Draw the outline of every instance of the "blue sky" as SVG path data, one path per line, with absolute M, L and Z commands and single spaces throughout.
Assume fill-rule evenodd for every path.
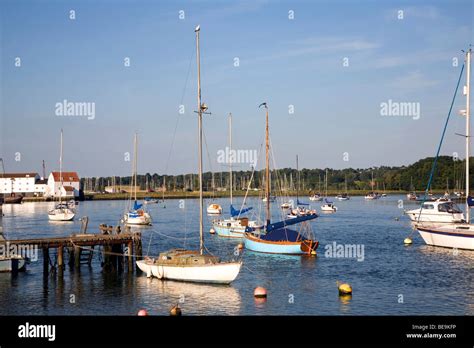
M 131 163 L 124 161 L 124 153 L 132 150 L 134 130 L 139 132 L 139 172 L 178 174 L 197 171 L 196 102 L 195 25 L 201 24 L 202 95 L 212 114 L 205 117 L 204 126 L 212 170 L 228 170 L 216 163 L 217 151 L 225 147 L 227 140 L 227 113 L 234 114 L 233 147 L 240 149 L 260 149 L 264 134 L 264 112 L 257 107 L 264 100 L 270 105 L 270 125 L 276 165 L 280 167 L 294 166 L 295 155 L 299 154 L 301 168 L 336 168 L 407 164 L 434 154 L 463 60 L 462 50 L 473 42 L 473 1 L 119 1 L 46 1 L 1 1 L 1 126 L 0 156 L 4 158 L 7 171 L 41 171 L 41 160 L 46 160 L 47 171 L 58 168 L 60 128 L 65 132 L 64 167 L 85 176 L 129 175 Z M 421 117 L 417 120 L 407 117 L 384 117 L 380 115 L 380 104 L 389 100 L 421 103 Z M 96 112 L 94 121 L 83 117 L 59 117 L 55 115 L 55 104 L 65 99 L 75 102 L 95 102 Z M 463 119 L 456 114 L 465 101 L 460 94 L 442 153 L 463 152 L 462 139 L 453 134 L 464 131 Z M 168 157 L 176 124 L 177 130 L 170 161 Z M 185 107 L 185 115 L 177 113 L 181 102 Z M 15 57 L 21 57 L 21 67 L 15 67 Z M 130 57 L 130 67 L 124 67 L 124 57 Z M 458 57 L 460 65 L 453 68 L 453 57 Z M 70 9 L 75 11 L 76 20 L 69 19 Z M 179 10 L 184 10 L 185 19 L 179 19 Z M 343 67 L 344 57 L 349 58 L 349 66 Z M 294 105 L 295 114 L 289 114 L 289 105 Z M 21 153 L 21 161 L 15 161 L 15 153 Z M 397 19 L 399 9 L 403 11 L 403 19 Z M 287 18 L 290 10 L 294 11 L 294 19 Z M 342 160 L 345 152 L 349 153 L 349 161 Z M 239 67 L 233 66 L 236 56 L 239 60 Z M 206 170 L 211 169 L 205 157 Z

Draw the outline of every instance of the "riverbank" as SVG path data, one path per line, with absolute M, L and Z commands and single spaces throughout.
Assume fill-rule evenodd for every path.
M 199 198 L 199 191 L 187 192 L 175 192 L 169 191 L 164 194 L 161 192 L 143 192 L 137 192 L 137 198 L 141 200 L 146 197 L 154 199 L 180 199 Z M 84 193 L 84 200 L 125 200 L 129 199 L 129 193 Z M 229 191 L 223 191 L 221 192 L 204 192 L 202 196 L 206 199 L 217 198 L 229 198 Z M 35 202 L 52 201 L 52 199 L 46 199 L 42 197 L 24 197 L 23 202 Z M 368 191 L 356 190 L 348 191 L 349 196 L 365 196 Z M 247 196 L 252 197 L 264 196 L 262 191 L 248 191 Z M 405 195 L 409 192 L 395 190 L 397 191 L 384 191 L 388 195 L 397 195 L 401 194 Z M 233 196 L 238 197 L 245 197 L 246 191 L 233 191 Z M 328 190 L 328 197 L 333 197 L 342 192 L 335 190 Z M 287 191 L 284 195 L 272 194 L 278 196 L 296 196 L 296 191 Z M 435 190 L 431 192 L 435 195 L 444 195 L 444 190 Z M 307 192 L 300 193 L 299 194 L 300 197 L 308 197 L 313 193 Z

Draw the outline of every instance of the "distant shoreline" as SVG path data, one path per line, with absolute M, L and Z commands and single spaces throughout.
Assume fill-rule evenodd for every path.
M 143 199 L 146 197 L 154 199 L 195 199 L 199 198 L 199 191 L 187 192 L 166 192 L 163 198 L 163 193 L 159 192 L 145 192 L 137 192 L 137 199 Z M 129 199 L 129 193 L 111 193 L 107 194 L 97 193 L 87 193 L 83 195 L 85 201 L 110 200 L 125 200 Z M 217 198 L 229 198 L 229 194 L 228 190 L 223 192 L 204 192 L 202 196 L 206 199 Z M 42 197 L 24 197 L 23 202 L 35 202 L 54 201 L 51 199 L 46 199 Z M 364 196 L 369 192 L 358 190 L 349 190 L 348 192 L 349 196 Z M 394 191 L 379 191 L 380 194 L 385 193 L 388 195 L 405 195 L 409 192 L 396 190 Z M 256 197 L 263 196 L 261 191 L 249 191 L 247 195 L 249 197 Z M 328 190 L 328 197 L 334 197 L 342 192 L 335 190 Z M 232 196 L 239 197 L 243 197 L 247 193 L 244 191 L 234 191 Z M 287 196 L 292 197 L 296 196 L 296 191 L 292 191 L 290 192 L 286 192 L 285 195 L 271 194 L 277 196 Z M 313 193 L 305 192 L 298 194 L 302 199 L 307 198 Z M 436 195 L 443 195 L 445 191 L 443 190 L 433 190 L 432 193 Z M 424 192 L 418 192 L 421 197 Z

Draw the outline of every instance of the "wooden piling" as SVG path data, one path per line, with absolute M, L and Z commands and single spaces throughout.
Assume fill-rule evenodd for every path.
M 49 272 L 49 248 L 45 247 L 43 249 L 43 272 L 44 274 L 48 274 Z
M 74 246 L 74 264 L 75 268 L 80 268 L 81 254 L 82 249 L 78 246 Z
M 128 251 L 127 255 L 128 263 L 128 269 L 130 272 L 133 268 L 133 242 L 131 241 L 129 242 L 128 243 Z
M 61 270 L 63 267 L 63 247 L 61 244 L 58 248 L 57 258 L 58 268 Z

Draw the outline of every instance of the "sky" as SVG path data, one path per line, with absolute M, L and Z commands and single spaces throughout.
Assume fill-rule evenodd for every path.
M 7 172 L 34 171 L 41 173 L 41 162 L 45 159 L 47 172 L 59 168 L 60 130 L 64 131 L 63 169 L 77 171 L 80 176 L 130 175 L 131 164 L 126 153 L 133 153 L 133 133 L 138 132 L 138 173 L 179 174 L 197 172 L 197 88 L 195 26 L 200 23 L 202 101 L 208 105 L 211 115 L 204 115 L 204 170 L 225 171 L 228 165 L 217 162 L 218 154 L 228 143 L 228 112 L 233 114 L 233 149 L 259 151 L 264 141 L 265 113 L 258 105 L 266 101 L 269 107 L 271 140 L 276 168 L 295 167 L 295 155 L 299 156 L 300 168 L 364 168 L 383 165 L 405 165 L 435 154 L 464 58 L 463 50 L 473 43 L 473 1 L 437 1 L 143 1 L 103 0 L 87 1 L 20 1 L 2 0 L 0 4 L 0 75 L 0 154 Z M 464 155 L 463 139 L 454 133 L 464 133 L 464 118 L 457 113 L 466 104 L 460 89 L 441 153 Z M 58 114 L 57 102 L 87 102 L 95 107 L 94 117 Z M 419 115 L 382 116 L 381 104 L 390 102 L 416 104 L 419 108 Z M 249 169 L 248 163 L 234 164 L 235 169 Z

